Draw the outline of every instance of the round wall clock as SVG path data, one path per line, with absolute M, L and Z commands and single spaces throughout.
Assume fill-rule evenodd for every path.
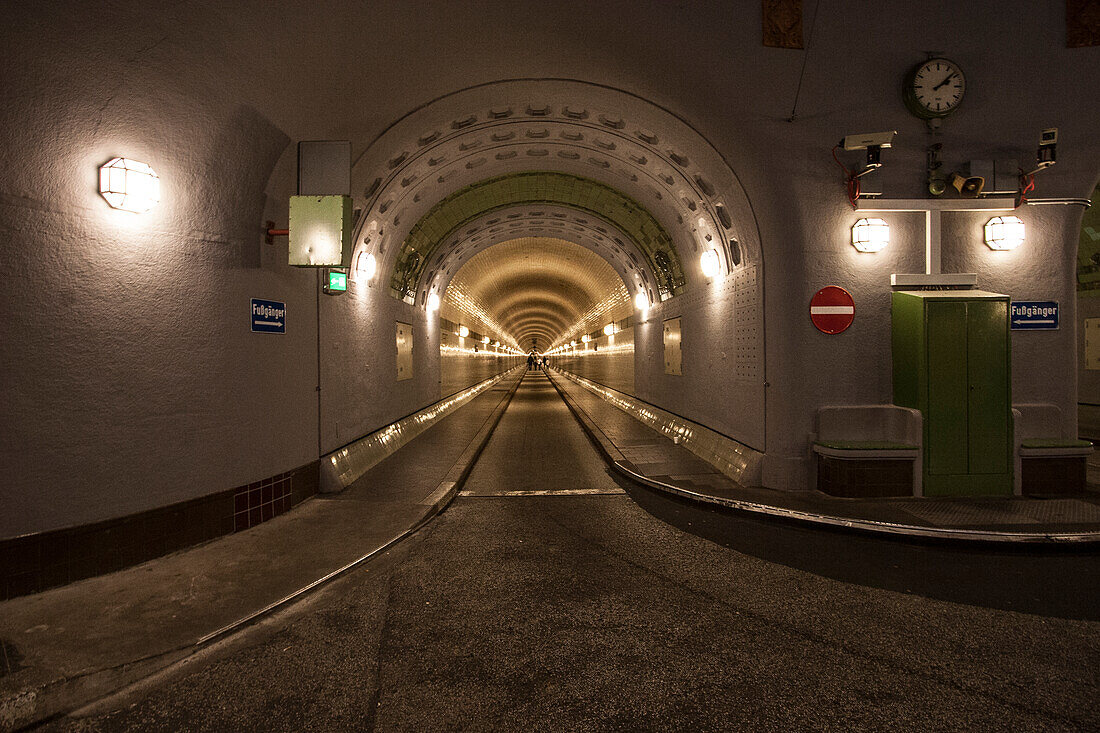
M 939 57 L 929 59 L 914 67 L 907 75 L 904 82 L 904 97 L 907 108 L 915 115 L 923 119 L 930 119 L 946 117 L 954 111 L 962 101 L 966 87 L 965 76 L 957 64 L 945 58 Z

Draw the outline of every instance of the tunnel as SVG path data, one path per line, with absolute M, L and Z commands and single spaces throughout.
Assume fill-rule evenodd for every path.
M 763 451 L 765 420 L 761 382 L 764 335 L 761 321 L 763 265 L 753 213 L 735 176 L 711 145 L 690 127 L 650 102 L 568 80 L 489 84 L 437 100 L 397 123 L 354 163 L 352 189 L 364 195 L 356 255 L 372 253 L 380 264 L 379 288 L 424 312 L 433 293 L 443 304 L 440 317 L 455 324 L 465 317 L 456 298 L 471 287 L 465 280 L 452 284 L 458 268 L 491 244 L 510 243 L 504 251 L 541 250 L 546 239 L 583 246 L 612 266 L 625 293 L 617 285 L 528 285 L 496 278 L 496 290 L 519 303 L 545 301 L 544 330 L 490 335 L 494 342 L 503 336 L 526 352 L 541 337 L 540 352 L 591 336 L 591 346 L 576 350 L 576 358 L 607 346 L 604 328 L 615 323 L 620 376 L 609 376 L 627 392 L 680 413 L 706 415 L 706 422 L 754 450 Z M 707 359 L 727 359 L 735 377 L 720 390 L 732 402 L 728 409 L 714 410 L 714 400 L 697 398 L 702 390 L 682 389 L 682 380 L 666 380 L 664 366 L 649 361 L 637 375 L 629 343 L 663 338 L 658 324 L 679 315 L 671 304 L 694 289 L 696 302 L 719 300 L 729 304 L 724 312 L 703 308 L 698 328 L 700 352 L 708 352 L 706 337 L 719 317 L 738 320 L 736 347 Z M 728 284 L 722 291 L 701 271 L 700 256 L 711 249 Z M 573 270 L 588 271 L 589 265 L 559 261 L 543 263 L 564 279 Z M 557 110 L 540 101 L 550 95 L 573 100 Z M 634 306 L 640 293 L 648 304 L 644 319 Z M 517 328 L 511 320 L 499 320 L 496 330 Z M 511 273 L 511 265 L 502 260 L 491 267 Z M 548 298 L 575 311 L 551 307 Z M 705 360 L 695 378 L 711 365 Z M 465 306 L 486 309 L 485 302 Z
M 1099 141 L 1088 81 L 1100 72 L 1100 35 L 1094 3 L 992 3 L 648 2 L 296 2 L 79 3 L 67 1 L 6 7 L 0 97 L 0 234 L 0 728 L 90 726 L 94 729 L 250 729 L 305 729 L 669 729 L 1094 728 L 1095 599 L 1100 517 L 1100 299 Z

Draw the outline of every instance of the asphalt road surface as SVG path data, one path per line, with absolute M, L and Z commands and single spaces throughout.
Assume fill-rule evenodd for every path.
M 952 564 L 950 553 L 864 541 L 836 546 L 835 535 L 814 540 L 792 527 L 751 525 L 713 512 L 702 512 L 615 481 L 544 376 L 532 374 L 525 380 L 461 495 L 443 515 L 386 555 L 339 580 L 288 612 L 115 704 L 118 709 L 93 717 L 52 722 L 53 730 L 377 730 L 381 731 L 802 730 L 1100 730 L 1100 625 L 1093 616 L 1096 558 L 1064 555 L 1022 558 L 984 553 L 965 554 L 960 575 L 919 566 Z M 1077 577 L 1083 590 L 1070 602 L 1044 600 L 1044 567 L 1048 577 Z M 938 581 L 971 575 L 978 590 L 944 591 Z M 866 561 L 871 577 L 862 579 L 859 564 Z

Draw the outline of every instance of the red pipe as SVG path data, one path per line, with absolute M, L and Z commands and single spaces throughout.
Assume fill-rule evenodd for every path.
M 287 236 L 289 233 L 289 229 L 274 229 L 275 223 L 276 222 L 269 220 L 265 222 L 265 226 L 267 227 L 264 239 L 267 245 L 274 245 L 274 236 Z

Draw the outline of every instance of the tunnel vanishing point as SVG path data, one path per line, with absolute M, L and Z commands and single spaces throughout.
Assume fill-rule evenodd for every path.
M 744 486 L 836 496 L 1005 497 L 1083 486 L 1086 453 L 1077 428 L 1100 421 L 1100 340 L 1087 336 L 1100 310 L 1093 297 L 1100 225 L 1089 205 L 1100 171 L 1095 81 L 1100 78 L 1100 25 L 1074 3 L 745 3 L 572 2 L 184 3 L 7 3 L 3 31 L 0 223 L 4 235 L 0 535 L 4 599 L 111 570 L 267 521 L 320 491 L 339 491 L 371 464 L 531 353 L 687 446 Z

